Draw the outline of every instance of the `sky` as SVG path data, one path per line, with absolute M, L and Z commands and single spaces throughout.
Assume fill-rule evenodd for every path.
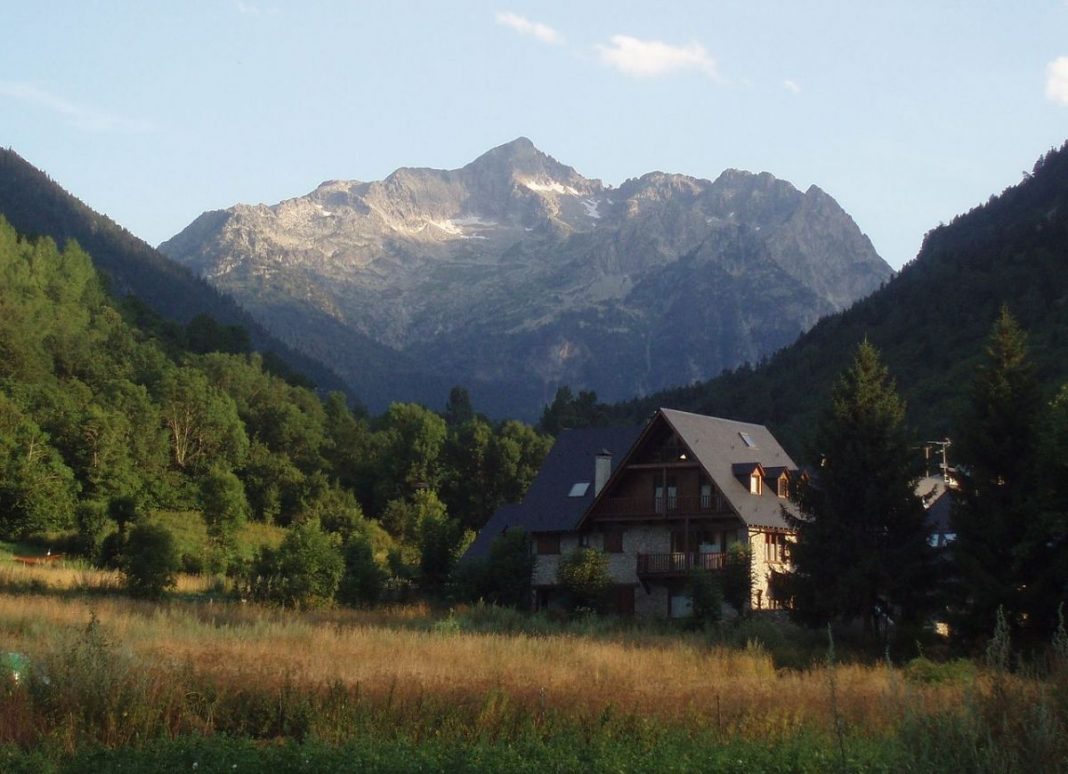
M 10 147 L 89 205 L 155 246 L 180 231 L 203 211 L 243 203 L 271 203 L 305 194 L 327 179 L 379 180 L 400 166 L 460 167 L 491 148 L 521 136 L 580 173 L 610 185 L 657 170 L 714 179 L 727 167 L 770 173 L 804 190 L 813 183 L 835 197 L 895 269 L 915 257 L 926 232 L 1018 182 L 1039 156 L 1068 139 L 1068 0 L 882 2 L 782 0 L 490 2 L 370 2 L 258 0 L 34 0 L 0 0 L 5 42 L 0 49 L 0 146 Z

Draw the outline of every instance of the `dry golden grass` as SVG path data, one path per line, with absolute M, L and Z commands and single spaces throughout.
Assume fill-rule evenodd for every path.
M 724 732 L 766 736 L 790 733 L 801 727 L 830 728 L 833 721 L 830 672 L 823 666 L 806 671 L 777 671 L 762 649 L 709 648 L 696 640 L 645 636 L 640 644 L 572 636 L 485 635 L 435 631 L 409 625 L 426 611 L 416 609 L 385 612 L 332 611 L 318 614 L 296 614 L 230 604 L 171 603 L 160 607 L 111 597 L 82 601 L 51 596 L 0 594 L 0 639 L 31 654 L 45 647 L 49 633 L 84 628 L 93 609 L 109 638 L 154 665 L 171 665 L 225 686 L 248 685 L 267 690 L 286 682 L 318 689 L 334 683 L 357 687 L 370 701 L 422 703 L 426 699 L 478 710 L 493 692 L 506 694 L 513 706 L 588 715 L 609 708 L 687 727 L 720 727 Z M 913 713 L 942 712 L 960 702 L 962 686 L 905 686 L 899 672 L 884 667 L 838 666 L 834 672 L 836 711 L 852 729 L 875 733 L 893 728 L 907 703 Z
M 124 587 L 123 578 L 120 572 L 87 567 L 82 561 L 59 561 L 49 564 L 25 565 L 12 560 L 6 561 L 0 560 L 0 588 L 32 588 L 42 590 L 103 592 L 118 591 Z M 177 576 L 175 590 L 181 593 L 195 594 L 207 592 L 216 585 L 216 580 L 207 575 L 191 575 L 182 573 Z

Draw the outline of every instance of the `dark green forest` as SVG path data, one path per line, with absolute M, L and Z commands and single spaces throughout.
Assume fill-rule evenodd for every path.
M 62 247 L 70 238 L 76 240 L 91 257 L 96 268 L 103 273 L 111 293 L 118 298 L 131 296 L 165 319 L 185 325 L 198 316 L 210 318 L 224 326 L 237 326 L 247 332 L 248 343 L 264 354 L 268 366 L 280 365 L 303 374 L 324 390 L 345 390 L 342 380 L 321 362 L 295 351 L 270 335 L 237 303 L 114 222 L 91 209 L 13 151 L 0 148 L 0 212 L 19 233 L 30 237 L 49 236 Z
M 193 557 L 208 569 L 225 570 L 238 562 L 233 541 L 236 527 L 247 519 L 292 528 L 294 549 L 322 544 L 356 562 L 373 558 L 375 574 L 416 582 L 440 582 L 470 536 L 500 504 L 519 499 L 548 449 L 549 439 L 516 420 L 493 424 L 476 414 L 462 388 L 444 397 L 441 414 L 412 404 L 394 404 L 382 417 L 365 418 L 337 391 L 323 398 L 299 380 L 272 373 L 261 354 L 246 352 L 248 334 L 200 315 L 184 326 L 164 322 L 136 301 L 115 302 L 86 252 L 72 239 L 61 250 L 49 237 L 25 238 L 0 216 L 0 537 L 10 539 L 59 530 L 77 535 L 79 550 L 107 562 L 109 552 L 120 553 L 127 526 L 153 511 L 166 510 L 204 519 L 213 541 L 211 557 Z M 268 565 L 284 560 L 268 551 L 255 560 Z

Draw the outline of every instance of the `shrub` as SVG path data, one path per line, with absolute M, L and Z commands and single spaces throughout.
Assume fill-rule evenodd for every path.
M 121 569 L 123 556 L 126 548 L 126 536 L 124 532 L 115 531 L 108 534 L 101 542 L 96 557 L 96 564 L 102 568 L 112 570 Z
M 732 544 L 728 549 L 724 569 L 722 587 L 722 598 L 740 615 L 745 614 L 750 604 L 752 585 L 752 548 L 748 543 L 739 543 Z
M 77 527 L 76 548 L 78 553 L 91 559 L 96 558 L 108 524 L 108 518 L 107 505 L 101 501 L 93 500 L 80 503 L 76 510 L 76 523 Z
M 694 623 L 701 625 L 717 623 L 722 617 L 722 608 L 724 601 L 724 593 L 721 584 L 709 571 L 698 569 L 691 574 L 689 584 L 692 602 L 692 615 Z
M 921 656 L 910 661 L 904 668 L 904 674 L 907 680 L 917 683 L 931 684 L 948 683 L 968 683 L 973 682 L 978 672 L 973 661 L 958 659 L 942 663 L 938 663 Z
M 174 539 L 170 532 L 162 526 L 146 523 L 135 525 L 130 532 L 123 551 L 121 567 L 126 579 L 126 587 L 133 596 L 152 599 L 159 599 L 165 590 L 175 584 L 175 577 L 180 565 L 180 561 Z
M 608 569 L 608 558 L 606 554 L 588 547 L 581 547 L 561 558 L 557 573 L 557 579 L 570 598 L 572 607 L 596 609 L 600 607 L 611 584 L 611 576 Z
M 466 560 L 454 575 L 461 588 L 461 596 L 474 600 L 482 600 L 491 604 L 518 609 L 528 609 L 531 603 L 533 574 L 535 558 L 531 548 L 531 540 L 523 529 L 513 529 L 499 535 L 492 543 L 487 557 L 476 560 Z
M 316 519 L 291 527 L 278 549 L 262 548 L 250 567 L 248 581 L 249 594 L 256 599 L 301 607 L 314 607 L 329 604 L 337 591 L 344 571 L 344 563 L 335 537 L 323 533 Z
M 377 602 L 381 596 L 386 575 L 374 558 L 371 540 L 365 535 L 355 531 L 349 537 L 343 548 L 344 564 L 344 571 L 337 594 L 338 600 L 344 604 L 351 606 L 371 605 Z

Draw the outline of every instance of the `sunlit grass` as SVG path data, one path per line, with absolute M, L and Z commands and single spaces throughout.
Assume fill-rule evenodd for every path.
M 18 562 L 12 557 L 0 557 L 0 589 L 37 591 L 103 593 L 122 591 L 125 585 L 121 572 L 91 567 L 81 560 L 61 560 L 40 564 L 29 565 Z M 182 573 L 177 576 L 175 591 L 184 594 L 201 594 L 216 590 L 223 581 L 208 575 L 193 575 Z
M 759 646 L 742 650 L 706 646 L 699 638 L 643 637 L 640 644 L 567 635 L 534 636 L 473 634 L 406 625 L 427 612 L 418 608 L 389 612 L 336 611 L 308 616 L 229 603 L 150 605 L 112 597 L 82 601 L 46 596 L 0 595 L 0 627 L 13 646 L 31 653 L 45 646 L 40 633 L 84 628 L 91 607 L 112 639 L 152 664 L 179 664 L 218 685 L 255 685 L 264 689 L 292 681 L 310 688 L 331 684 L 358 686 L 364 695 L 400 703 L 434 697 L 461 705 L 480 705 L 489 691 L 504 692 L 514 706 L 588 714 L 611 708 L 685 727 L 712 725 L 742 735 L 788 733 L 803 727 L 828 727 L 832 719 L 826 667 L 801 671 L 778 671 Z M 886 708 L 897 673 L 884 667 L 849 665 L 836 668 L 837 707 L 856 727 L 871 731 L 886 730 L 900 718 Z M 961 686 L 909 687 L 911 707 L 923 711 L 941 711 L 958 702 Z

